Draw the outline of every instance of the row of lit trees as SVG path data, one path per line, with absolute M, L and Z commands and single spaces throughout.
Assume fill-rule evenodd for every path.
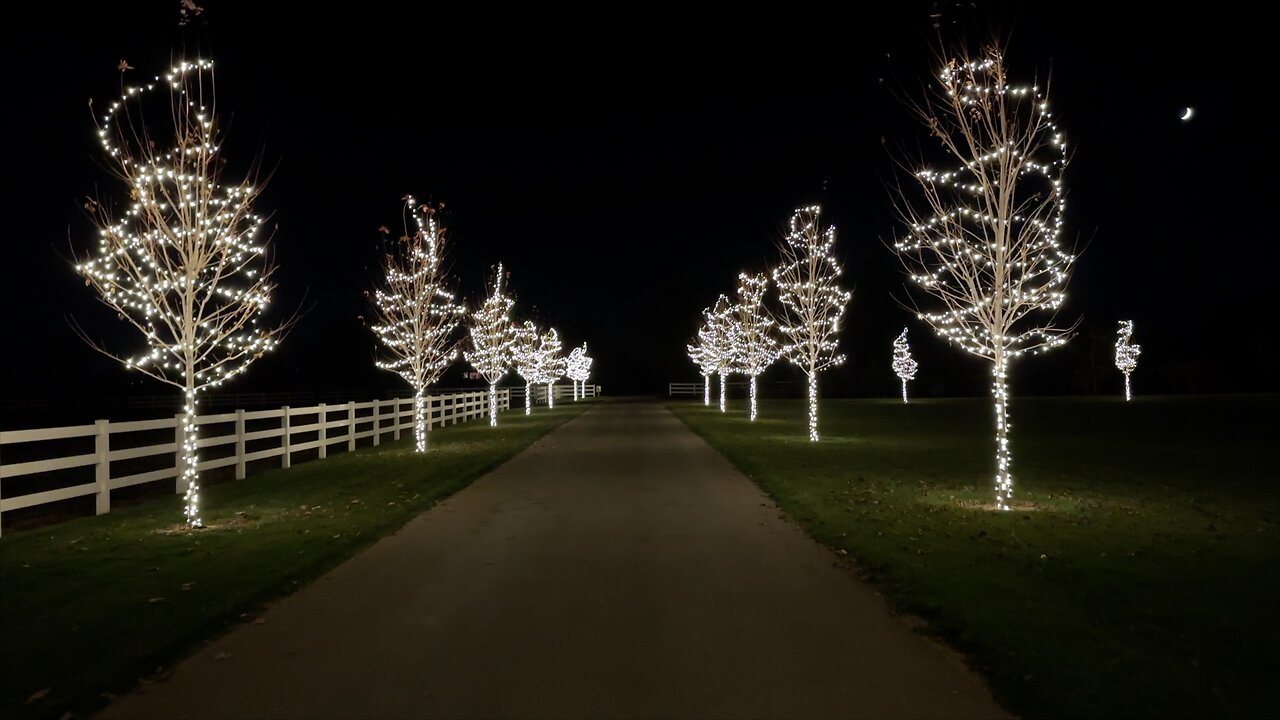
M 996 436 L 996 506 L 1008 510 L 1013 488 L 1009 442 L 1009 377 L 1014 360 L 1062 345 L 1074 327 L 1055 324 L 1075 256 L 1060 245 L 1065 201 L 1063 173 L 1068 161 L 1067 144 L 1050 111 L 1044 87 L 1034 84 L 1015 84 L 1008 76 L 1002 49 L 991 45 L 974 54 L 963 48 L 941 62 L 939 73 L 922 99 L 908 106 L 940 148 L 948 166 L 940 169 L 924 165 L 910 174 L 910 182 L 895 184 L 896 211 L 906 227 L 892 246 L 919 292 L 915 301 L 916 317 L 952 344 L 991 363 Z M 844 360 L 836 348 L 839 322 L 849 296 L 838 284 L 840 269 L 833 255 L 835 228 L 820 228 L 816 206 L 796 211 L 782 250 L 782 262 L 773 272 L 781 307 L 779 326 L 782 355 L 802 368 L 808 377 L 809 439 L 817 441 L 817 373 Z M 722 376 L 734 368 L 737 326 L 718 305 L 710 311 L 691 353 L 703 370 L 713 369 Z M 894 367 L 905 384 L 916 373 L 903 332 L 895 349 Z
M 96 117 L 98 136 L 113 174 L 128 187 L 129 201 L 120 212 L 114 203 L 90 199 L 86 206 L 98 230 L 98 250 L 78 259 L 76 269 L 103 302 L 143 335 L 146 350 L 133 355 L 117 353 L 80 331 L 93 347 L 150 376 L 180 389 L 184 397 L 179 475 L 185 490 L 184 515 L 189 526 L 200 527 L 196 416 L 200 394 L 245 371 L 252 362 L 276 346 L 289 323 L 267 327 L 259 324 L 276 286 L 271 279 L 275 267 L 260 232 L 263 219 L 253 211 L 259 192 L 252 167 L 247 179 L 227 184 L 216 119 L 212 62 L 179 62 L 166 74 L 136 85 L 124 84 L 122 96 Z M 372 327 L 384 351 L 377 366 L 399 374 L 414 391 L 415 449 L 426 451 L 426 390 L 458 356 L 457 328 L 467 323 L 466 358 L 489 383 L 490 423 L 497 425 L 496 383 L 514 367 L 530 385 L 545 382 L 552 403 L 552 383 L 567 372 L 574 381 L 575 401 L 591 370 L 585 344 L 565 359 L 560 356 L 560 339 L 554 328 L 540 333 L 530 322 L 515 329 L 510 316 L 514 302 L 505 291 L 500 265 L 491 292 L 480 307 L 470 314 L 457 300 L 443 266 L 445 244 L 437 208 L 405 197 L 405 233 L 389 246 L 371 301 Z

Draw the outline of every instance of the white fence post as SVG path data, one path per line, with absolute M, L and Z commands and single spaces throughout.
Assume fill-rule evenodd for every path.
M 380 446 L 380 440 L 381 431 L 380 422 L 380 405 L 381 401 L 375 399 L 373 402 L 373 407 L 372 418 L 374 434 L 373 437 L 373 446 Z
M 245 479 L 246 475 L 246 463 L 245 418 L 243 409 L 236 409 L 235 432 L 236 437 L 235 446 L 236 459 L 235 472 L 235 479 L 240 480 Z
M 320 403 L 318 407 L 318 441 L 319 459 L 323 459 L 327 458 L 326 429 L 327 412 L 325 403 Z
M 401 430 L 401 420 L 400 416 L 401 402 L 402 401 L 398 398 L 392 400 L 393 416 L 393 440 L 397 441 L 400 440 Z
M 425 396 L 425 411 L 427 416 L 426 427 L 426 432 L 431 432 L 434 424 L 435 424 L 435 416 L 434 411 L 436 404 L 436 397 L 429 394 Z
M 101 515 L 110 512 L 109 431 L 109 420 L 96 420 L 95 425 L 95 483 L 97 487 L 96 498 L 96 514 Z
M 184 413 L 177 413 L 175 416 L 175 465 L 176 469 L 175 482 L 175 494 L 184 494 L 186 490 L 184 483 L 185 470 L 183 456 L 184 432 L 183 426 L 184 418 Z
M 356 405 L 355 401 L 349 401 L 348 406 L 348 451 L 354 451 L 356 447 Z
M 282 458 L 281 467 L 286 469 L 291 466 L 291 436 L 290 409 L 287 405 L 282 407 L 283 418 L 282 419 Z

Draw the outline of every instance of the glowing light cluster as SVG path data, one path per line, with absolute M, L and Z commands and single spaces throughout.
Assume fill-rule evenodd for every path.
M 721 293 L 714 306 L 703 311 L 704 323 L 698 334 L 698 344 L 719 379 L 719 408 L 722 413 L 727 411 L 726 380 L 729 374 L 737 370 L 738 351 L 740 341 L 737 335 L 738 328 L 734 318 L 734 309 L 728 298 Z
M 925 168 L 914 174 L 921 194 L 918 200 L 901 195 L 898 209 L 909 229 L 894 245 L 911 279 L 941 307 L 918 313 L 943 339 L 992 362 L 997 448 L 996 505 L 1008 510 L 1012 492 L 1011 458 L 1008 447 L 1008 380 L 1010 361 L 1023 355 L 1040 353 L 1065 343 L 1072 329 L 1055 327 L 1052 318 L 1061 305 L 1074 256 L 1059 245 L 1065 205 L 1063 173 L 1067 163 L 1066 142 L 1053 119 L 1042 89 L 1037 85 L 1015 86 L 1009 82 L 1001 50 L 987 47 L 976 60 L 963 51 L 940 70 L 940 89 L 913 109 L 956 166 L 943 172 Z
M 374 320 L 371 328 L 381 343 L 387 358 L 375 360 L 377 367 L 399 374 L 414 391 L 415 425 L 415 451 L 424 453 L 427 448 L 426 390 L 457 357 L 453 335 L 465 312 L 464 308 L 456 302 L 442 267 L 444 252 L 443 231 L 438 224 L 436 207 L 418 203 L 411 195 L 404 198 L 404 214 L 413 218 L 415 229 L 402 235 L 384 255 L 381 279 L 373 293 L 371 310 Z
M 548 408 L 554 408 L 554 383 L 565 374 L 565 361 L 562 355 L 562 343 L 555 328 L 550 328 L 539 337 L 536 353 L 536 375 L 537 381 L 546 385 Z
M 566 374 L 574 383 L 574 398 L 575 402 L 581 398 L 585 398 L 585 382 L 589 378 L 593 359 L 587 353 L 587 345 L 585 341 L 581 346 L 572 350 L 566 361 Z
M 539 332 L 535 324 L 529 320 L 513 328 L 512 354 L 515 371 L 525 382 L 525 416 L 531 415 L 532 407 L 532 387 L 535 383 L 540 382 L 538 374 L 539 360 Z
M 712 349 L 704 344 L 704 328 L 699 330 L 697 342 L 686 345 L 687 350 L 690 360 L 699 366 L 699 372 L 704 380 L 704 406 L 710 406 L 711 392 L 710 377 L 716 373 L 718 368 L 718 361 Z
M 907 382 L 914 378 L 918 368 L 918 364 L 913 358 L 911 354 L 907 336 L 908 331 L 906 326 L 893 342 L 893 359 L 892 364 L 895 374 L 900 378 L 902 386 L 902 398 L 904 403 L 908 402 Z
M 222 184 L 223 164 L 213 110 L 214 102 L 213 62 L 201 59 L 177 63 L 165 76 L 126 89 L 99 119 L 96 132 L 116 176 L 128 187 L 129 203 L 118 217 L 113 204 L 91 200 L 87 205 L 99 233 L 96 255 L 79 259 L 76 269 L 107 305 L 142 334 L 147 350 L 135 355 L 120 355 L 85 337 L 94 348 L 149 376 L 180 389 L 183 394 L 183 437 L 180 455 L 181 481 L 185 486 L 185 518 L 190 527 L 200 527 L 196 410 L 199 393 L 244 372 L 252 362 L 276 346 L 281 329 L 258 326 L 274 289 L 265 241 L 258 237 L 263 221 L 252 209 L 260 190 L 250 181 Z M 167 89 L 167 102 L 157 100 L 156 89 Z
M 496 270 L 492 291 L 479 308 L 472 313 L 469 322 L 469 350 L 465 352 L 465 358 L 489 384 L 489 415 L 491 427 L 497 427 L 497 402 L 496 383 L 508 372 L 514 359 L 514 348 L 516 337 L 510 316 L 515 300 L 503 292 L 504 270 L 500 263 Z
M 1133 331 L 1133 320 L 1120 321 L 1117 340 L 1115 347 L 1115 366 L 1123 373 L 1125 381 L 1125 400 L 1130 402 L 1132 398 L 1130 374 L 1136 369 L 1142 346 L 1130 343 Z
M 766 310 L 764 303 L 769 283 L 768 277 L 764 273 L 757 274 L 739 273 L 737 290 L 738 298 L 730 320 L 736 325 L 731 337 L 738 343 L 734 352 L 737 368 L 749 378 L 749 419 L 754 422 L 758 416 L 757 377 L 778 359 L 780 352 L 779 344 L 773 335 L 775 323 Z
M 790 221 L 789 231 L 780 249 L 782 261 L 771 274 L 778 291 L 783 312 L 776 319 L 782 336 L 781 355 L 804 371 L 808 380 L 808 428 L 810 441 L 818 442 L 818 375 L 825 370 L 843 363 L 846 357 L 838 351 L 838 337 L 841 320 L 852 294 L 839 286 L 842 269 L 834 255 L 836 228 L 832 226 L 822 229 L 820 225 L 820 206 L 796 209 Z

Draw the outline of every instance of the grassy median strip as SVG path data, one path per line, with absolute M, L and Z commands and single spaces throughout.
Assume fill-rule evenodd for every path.
M 412 432 L 400 441 L 251 476 L 245 480 L 215 485 L 202 491 L 202 515 L 209 528 L 194 532 L 182 532 L 180 496 L 48 527 L 6 534 L 0 541 L 0 689 L 0 718 L 51 718 L 88 713 L 140 679 L 163 677 L 170 662 L 234 624 L 248 620 L 267 601 L 288 594 L 505 461 L 584 409 L 569 402 L 555 410 L 540 409 L 529 419 L 513 411 L 502 416 L 497 430 L 482 420 L 433 430 L 425 457 L 412 453 Z
M 797 402 L 765 402 L 758 422 L 751 425 L 734 405 L 726 416 L 699 403 L 671 404 L 676 414 L 764 489 L 817 540 L 847 552 L 898 608 L 926 617 L 932 629 L 975 660 L 1003 705 L 1025 717 L 1275 717 L 1280 714 L 1280 527 L 1280 447 L 1275 440 L 1280 399 L 1275 396 L 1139 399 L 1132 404 L 1106 399 L 1023 399 L 1012 404 L 1015 511 L 992 512 L 993 434 L 990 404 L 979 400 L 823 402 L 821 443 L 807 443 L 803 406 Z

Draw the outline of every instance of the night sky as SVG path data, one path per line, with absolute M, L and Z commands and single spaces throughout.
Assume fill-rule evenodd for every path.
M 225 156 L 244 165 L 258 157 L 273 174 L 258 209 L 271 215 L 280 283 L 275 317 L 304 313 L 282 346 L 226 389 L 344 391 L 358 400 L 400 387 L 398 378 L 373 368 L 374 339 L 360 318 L 378 260 L 380 225 L 399 228 L 404 193 L 445 202 L 457 286 L 473 304 L 482 295 L 488 267 L 505 262 L 521 317 L 558 327 L 567 347 L 588 340 L 606 394 L 659 393 L 668 381 L 699 379 L 683 348 L 699 324 L 699 313 L 745 269 L 766 269 L 792 208 L 819 201 L 840 232 L 839 248 L 854 295 L 843 340 L 851 362 L 823 380 L 830 395 L 893 395 L 890 341 L 908 323 L 921 367 L 914 391 L 922 396 L 984 393 L 987 366 L 937 340 L 901 308 L 904 275 L 885 244 L 897 231 L 886 186 L 896 151 L 936 158 L 934 147 L 894 94 L 916 94 L 929 75 L 936 12 L 943 31 L 981 38 L 993 27 L 1009 32 L 1014 73 L 1052 77 L 1051 98 L 1074 154 L 1068 173 L 1067 233 L 1082 249 L 1063 318 L 1081 317 L 1080 336 L 1052 355 L 1029 359 L 1014 369 L 1014 394 L 1118 392 L 1122 380 L 1110 363 L 1116 320 L 1133 318 L 1144 352 L 1134 380 L 1138 393 L 1276 390 L 1263 311 L 1269 308 L 1278 253 L 1271 208 L 1274 119 L 1257 111 L 1266 65 L 1248 55 L 1250 18 L 1166 14 L 1106 17 L 1056 5 L 889 4 L 858 7 L 856 22 L 791 9 L 783 16 L 727 13 L 709 18 L 637 4 L 587 18 L 540 5 L 513 15 L 493 8 L 465 15 L 418 3 L 404 9 L 356 2 L 331 15 L 316 6 L 208 1 L 196 22 L 180 29 L 176 2 L 97 3 L 82 9 L 45 2 L 32 23 L 5 22 L 4 46 L 11 59 L 3 124 L 7 157 L 0 281 L 3 309 L 0 397 L 7 399 L 170 393 L 170 389 L 99 356 L 73 335 L 68 316 L 125 353 L 141 343 L 98 302 L 71 268 L 70 247 L 91 248 L 94 233 L 81 208 L 85 196 L 124 197 L 102 168 L 87 101 L 109 102 L 119 93 L 118 61 L 126 58 L 137 81 L 162 71 L 183 47 L 215 58 Z M 795 370 L 775 367 L 766 381 L 794 379 Z M 439 384 L 464 385 L 460 363 Z M 1178 120 L 1184 105 L 1197 111 L 1190 123 Z

